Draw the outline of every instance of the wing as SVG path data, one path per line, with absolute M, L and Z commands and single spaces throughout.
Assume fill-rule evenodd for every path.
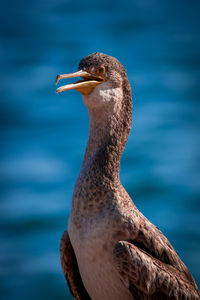
M 159 229 L 146 219 L 138 210 L 133 203 L 131 199 L 123 187 L 121 186 L 119 197 L 121 200 L 118 210 L 113 220 L 113 227 L 117 228 L 113 236 L 115 240 L 113 256 L 114 254 L 114 263 L 120 275 L 122 280 L 134 295 L 133 299 L 178 299 L 200 299 L 200 294 L 194 280 L 187 268 L 181 260 L 174 249 L 166 238 Z
M 134 299 L 150 299 L 154 300 L 159 299 L 172 299 L 176 300 L 183 299 L 193 299 L 195 300 L 200 299 L 200 295 L 193 279 L 189 272 L 176 253 L 168 241 L 157 228 L 157 235 L 149 239 L 148 236 L 145 236 L 144 232 L 140 229 L 136 238 L 131 241 L 121 241 L 116 244 L 114 250 L 114 262 L 122 280 L 132 294 Z
M 64 231 L 60 241 L 60 252 L 62 269 L 69 288 L 72 295 L 74 299 L 79 300 L 90 300 L 90 298 L 84 286 L 80 275 L 76 258 L 73 248 L 71 244 L 69 236 L 67 231 Z

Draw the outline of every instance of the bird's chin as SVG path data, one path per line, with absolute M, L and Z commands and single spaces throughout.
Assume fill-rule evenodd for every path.
M 87 95 L 83 95 L 83 101 L 84 103 L 90 112 L 92 110 L 102 114 L 115 114 L 120 107 L 122 102 L 123 97 L 123 93 L 121 87 L 116 88 L 112 88 L 109 81 L 105 81 L 107 82 L 102 83 L 102 85 L 98 85 L 91 93 Z

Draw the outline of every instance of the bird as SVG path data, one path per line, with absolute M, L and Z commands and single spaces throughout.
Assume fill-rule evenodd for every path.
M 73 83 L 61 86 L 56 90 L 57 94 L 67 90 L 74 89 L 81 93 L 89 114 L 89 136 L 80 172 L 74 188 L 71 211 L 68 223 L 68 230 L 64 231 L 60 241 L 60 252 L 62 269 L 73 298 L 79 300 L 124 300 L 189 299 L 200 300 L 200 293 L 194 280 L 187 268 L 162 232 L 155 226 L 138 210 L 120 181 L 119 174 L 121 156 L 127 142 L 132 122 L 132 93 L 125 68 L 115 57 L 96 52 L 83 58 L 79 64 L 78 71 L 73 73 L 58 75 L 56 79 L 56 84 L 62 79 L 79 77 L 82 79 Z

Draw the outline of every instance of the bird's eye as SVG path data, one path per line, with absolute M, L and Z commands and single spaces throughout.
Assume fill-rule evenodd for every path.
M 101 66 L 96 70 L 96 74 L 99 75 L 103 75 L 105 72 L 105 67 L 103 66 Z

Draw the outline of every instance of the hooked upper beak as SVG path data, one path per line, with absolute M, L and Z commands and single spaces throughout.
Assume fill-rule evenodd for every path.
M 65 74 L 57 75 L 56 80 L 56 85 L 60 79 L 70 78 L 77 77 L 82 77 L 83 79 L 71 84 L 66 85 L 59 87 L 56 91 L 57 94 L 66 90 L 74 89 L 78 91 L 83 95 L 88 95 L 93 91 L 96 86 L 104 81 L 104 78 L 100 76 L 94 75 L 85 71 L 81 70 L 79 70 L 79 71 L 67 74 Z

